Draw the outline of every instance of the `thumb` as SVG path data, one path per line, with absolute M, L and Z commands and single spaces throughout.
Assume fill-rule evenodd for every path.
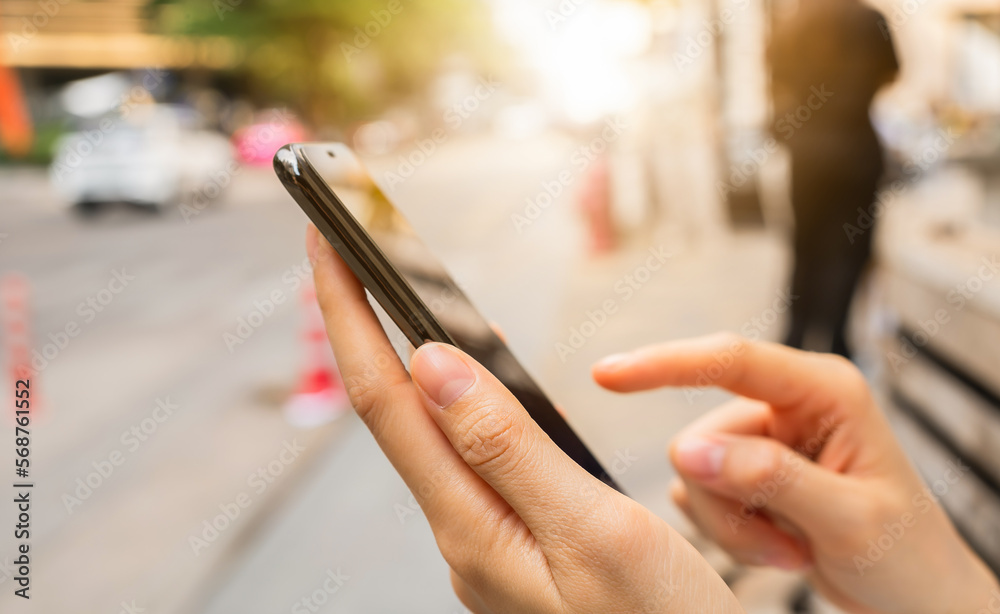
M 508 503 L 532 531 L 551 534 L 564 528 L 568 516 L 573 515 L 579 493 L 595 487 L 615 492 L 591 476 L 564 453 L 532 419 L 515 397 L 488 371 L 459 349 L 441 343 L 426 343 L 416 350 L 411 360 L 411 375 L 420 392 L 426 409 L 465 462 Z
M 722 434 L 688 436 L 678 440 L 671 446 L 671 460 L 681 476 L 696 483 L 711 492 L 757 510 L 765 510 L 790 522 L 811 540 L 822 539 L 836 532 L 843 523 L 842 503 L 857 495 L 857 486 L 847 477 L 822 467 L 776 440 L 764 437 Z

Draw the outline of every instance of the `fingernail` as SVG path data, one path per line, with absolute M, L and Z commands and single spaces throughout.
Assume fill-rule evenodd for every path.
M 675 447 L 675 460 L 681 473 L 694 478 L 711 478 L 721 474 L 722 466 L 726 451 L 725 446 L 719 442 L 700 437 L 694 436 L 681 440 Z
M 420 347 L 414 355 L 411 364 L 411 375 L 417 384 L 438 407 L 443 408 L 450 406 L 470 388 L 475 381 L 475 375 L 455 351 L 441 344 L 431 343 Z
M 628 364 L 631 359 L 631 355 L 624 353 L 607 356 L 597 363 L 597 367 L 604 370 L 617 370 L 622 368 Z

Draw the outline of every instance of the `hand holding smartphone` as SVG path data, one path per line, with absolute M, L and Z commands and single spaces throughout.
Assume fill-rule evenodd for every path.
M 401 214 L 380 190 L 348 147 L 335 143 L 288 144 L 275 154 L 274 168 L 283 185 L 366 288 L 415 347 L 429 341 L 451 344 L 466 352 L 497 377 L 525 408 L 531 417 L 564 452 L 591 474 L 617 490 L 621 490 L 477 310 Z

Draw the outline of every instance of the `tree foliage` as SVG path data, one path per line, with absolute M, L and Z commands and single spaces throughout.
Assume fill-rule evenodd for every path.
M 314 125 L 340 123 L 371 115 L 387 106 L 421 92 L 439 70 L 446 58 L 459 54 L 480 69 L 494 61 L 496 54 L 495 40 L 491 35 L 488 11 L 482 0 L 152 0 L 149 7 L 164 32 L 197 36 L 224 36 L 236 42 L 241 54 L 235 72 L 245 78 L 253 96 L 261 102 L 287 104 L 299 109 Z

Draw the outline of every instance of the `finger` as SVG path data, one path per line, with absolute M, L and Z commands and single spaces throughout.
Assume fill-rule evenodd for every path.
M 821 411 L 829 409 L 830 401 L 858 391 L 853 389 L 864 386 L 863 379 L 846 361 L 830 356 L 804 352 L 776 344 L 750 341 L 736 335 L 724 333 L 691 340 L 676 341 L 645 347 L 630 353 L 609 357 L 593 366 L 593 376 L 601 386 L 620 392 L 629 392 L 667 386 L 719 386 L 740 395 L 767 402 L 777 410 L 799 408 Z
M 788 570 L 800 570 L 810 565 L 811 558 L 807 548 L 798 540 L 774 525 L 766 515 L 749 505 L 727 499 L 711 493 L 695 484 L 689 485 L 678 479 L 671 485 L 671 497 L 681 510 L 695 525 L 704 536 L 718 545 L 739 563 L 750 565 L 766 565 Z
M 686 483 L 678 477 L 671 486 L 671 497 L 679 507 L 699 528 L 704 535 L 718 544 L 739 562 L 752 565 L 766 565 L 787 569 L 801 569 L 809 563 L 809 554 L 799 540 L 776 527 L 767 516 L 745 500 L 734 501 L 712 493 L 695 482 Z M 772 435 L 773 413 L 768 403 L 737 397 L 706 414 L 684 429 L 672 442 L 669 453 L 672 458 L 678 442 L 695 436 L 719 433 L 759 436 Z
M 374 388 L 379 391 L 408 383 L 409 377 L 369 303 L 363 286 L 312 224 L 307 227 L 307 248 L 313 265 L 317 299 L 319 303 L 338 365 L 343 375 L 349 392 L 366 392 Z
M 603 486 L 560 450 L 532 419 L 518 401 L 493 375 L 457 348 L 439 343 L 427 343 L 417 350 L 411 363 L 411 372 L 424 400 L 425 407 L 466 463 L 509 503 L 536 537 L 542 540 L 574 528 L 574 495 L 584 487 Z M 592 517 L 592 509 L 577 512 L 580 517 Z M 607 496 L 616 497 L 615 491 L 605 486 Z
M 386 456 L 406 483 L 435 529 L 447 518 L 447 524 L 469 535 L 482 535 L 486 529 L 478 519 L 488 515 L 489 506 L 504 503 L 467 466 L 425 411 L 417 392 L 368 302 L 364 289 L 346 265 L 311 225 L 307 237 L 310 255 L 313 261 L 316 291 L 334 353 L 352 402 Z
M 746 511 L 760 510 L 780 520 L 785 519 L 813 539 L 828 539 L 840 530 L 842 516 L 831 502 L 859 496 L 859 485 L 839 473 L 827 470 L 773 439 L 762 437 L 716 433 L 704 435 L 691 435 L 677 441 L 671 448 L 671 460 L 687 484 L 692 508 L 698 513 L 694 486 L 719 497 L 746 507 Z M 708 502 L 717 500 L 703 499 L 702 512 L 709 512 Z M 719 505 L 714 505 L 714 516 L 720 513 Z
M 744 397 L 736 397 L 726 402 L 707 413 L 701 416 L 681 430 L 673 441 L 692 435 L 715 433 L 723 433 L 766 436 L 771 434 L 773 426 L 773 412 L 769 404 Z

